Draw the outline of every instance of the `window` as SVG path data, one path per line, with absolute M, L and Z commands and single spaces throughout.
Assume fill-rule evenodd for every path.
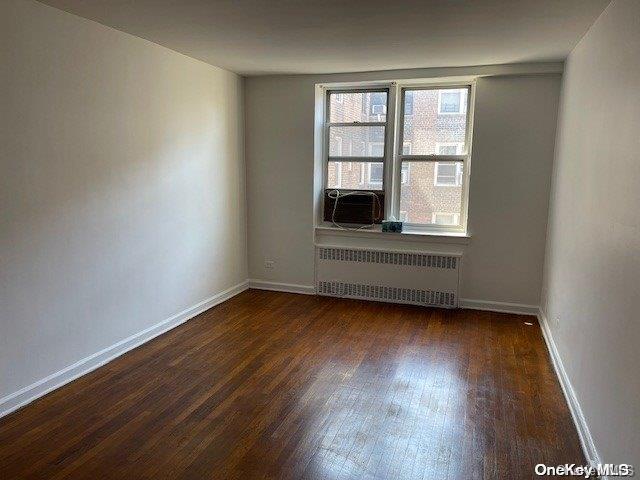
M 384 155 L 384 143 L 374 142 L 373 142 L 369 144 L 369 156 L 374 157 L 383 157 Z
M 370 97 L 370 111 L 371 115 L 386 115 L 387 105 L 387 94 L 380 92 L 373 92 Z
M 405 92 L 404 105 L 404 109 L 405 115 L 413 115 L 413 92 L 411 91 L 407 91 Z
M 466 110 L 466 89 L 440 89 L 438 97 L 438 113 L 442 115 L 451 114 L 455 115 L 458 114 L 464 114 Z
M 383 181 L 383 167 L 381 163 L 368 163 L 368 181 L 370 185 L 381 185 Z
M 435 162 L 434 186 L 447 186 L 458 187 L 461 185 L 462 177 L 462 164 L 453 162 Z
M 462 163 L 450 162 L 436 162 L 435 165 L 434 182 L 434 186 L 460 186 L 462 181 Z M 460 142 L 436 142 L 436 150 L 438 155 L 460 155 L 462 152 L 462 148 L 463 144 Z
M 388 89 L 372 89 L 370 90 L 342 91 L 329 91 L 327 99 L 327 118 L 325 124 L 328 131 L 328 172 L 332 170 L 337 163 L 360 163 L 359 169 L 346 169 L 340 174 L 341 185 L 338 184 L 338 175 L 327 174 L 327 188 L 382 190 L 383 186 L 387 130 L 387 117 L 386 112 L 388 97 Z M 343 148 L 343 144 L 348 144 L 350 148 Z M 384 109 L 374 107 L 384 106 Z
M 401 184 L 406 184 L 409 178 L 409 168 L 410 168 L 408 163 L 404 163 L 401 169 Z
M 411 229 L 465 232 L 469 170 L 464 164 L 470 160 L 470 114 L 473 106 L 470 102 L 473 85 L 419 85 L 415 83 L 404 85 L 400 81 L 376 86 L 359 85 L 351 89 L 327 89 L 325 117 L 326 188 L 385 191 L 385 215 L 405 220 Z M 400 111 L 389 110 L 389 105 L 396 106 Z M 336 101 L 335 95 L 341 95 L 342 102 Z
M 463 142 L 436 142 L 436 153 L 439 155 L 458 155 L 462 154 L 463 148 Z
M 341 188 L 342 184 L 342 163 L 340 162 L 335 162 L 333 166 L 333 174 L 337 188 Z
M 432 216 L 432 223 L 439 225 L 454 225 L 458 224 L 459 220 L 459 215 L 460 214 L 456 213 L 434 212 Z

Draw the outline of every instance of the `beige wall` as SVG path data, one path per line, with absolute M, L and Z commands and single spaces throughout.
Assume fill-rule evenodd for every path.
M 544 70 L 539 66 L 521 66 L 516 69 L 439 69 L 342 75 L 307 76 L 272 76 L 248 78 L 245 83 L 246 104 L 249 259 L 250 278 L 308 286 L 314 283 L 313 218 L 314 144 L 314 84 L 323 82 L 354 81 L 396 78 L 418 78 L 473 74 L 488 75 L 477 80 L 475 123 L 470 199 L 469 231 L 473 234 L 468 246 L 454 248 L 465 250 L 461 298 L 476 300 L 538 305 L 542 274 L 548 205 L 548 196 L 555 138 L 556 116 L 560 85 L 560 74 L 527 75 L 523 73 Z M 412 244 L 408 249 L 442 249 L 444 245 Z M 263 262 L 267 259 L 276 261 L 273 269 L 266 269 Z M 369 246 L 374 242 L 363 240 Z
M 175 314 L 247 278 L 246 261 L 242 78 L 140 39 L 29 0 L 4 0 L 0 5 L 0 345 L 0 398 L 9 394 Z
M 633 0 L 614 0 L 569 56 L 563 86 L 551 201 L 543 298 L 543 307 L 561 358 L 603 461 L 632 463 L 640 467 L 640 322 L 637 306 L 640 290 L 640 2 Z

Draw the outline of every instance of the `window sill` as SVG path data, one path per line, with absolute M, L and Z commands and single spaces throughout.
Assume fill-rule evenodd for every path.
M 366 238 L 387 239 L 407 242 L 430 243 L 439 243 L 446 244 L 465 245 L 469 244 L 471 237 L 468 233 L 460 232 L 428 232 L 408 229 L 400 233 L 386 232 L 382 232 L 380 225 L 370 229 L 354 230 L 346 230 L 331 226 L 315 226 L 315 232 L 316 236 L 322 235 L 327 236 L 339 236 L 357 238 Z

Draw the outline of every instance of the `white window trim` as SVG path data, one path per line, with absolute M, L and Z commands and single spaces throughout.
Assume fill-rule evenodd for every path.
M 406 224 L 407 233 L 426 237 L 437 236 L 441 238 L 470 238 L 467 228 L 468 222 L 468 196 L 470 182 L 476 77 L 459 77 L 445 81 L 438 81 L 434 79 L 406 79 L 394 81 L 378 81 L 316 85 L 316 138 L 322 138 L 320 149 L 316 151 L 319 185 L 326 189 L 327 181 L 327 167 L 329 140 L 328 115 L 328 92 L 337 90 L 347 91 L 377 90 L 388 89 L 388 103 L 385 142 L 385 151 L 382 189 L 385 193 L 385 211 L 387 217 L 399 215 L 401 179 L 401 165 L 403 161 L 463 161 L 462 198 L 460 224 L 456 227 L 425 224 Z M 402 155 L 402 123 L 403 94 L 406 89 L 416 90 L 423 89 L 451 89 L 453 88 L 467 88 L 466 100 L 467 124 L 466 128 L 465 149 L 464 154 L 453 156 L 431 155 Z M 331 228 L 322 219 L 322 201 L 320 201 L 317 216 L 316 228 Z M 369 161 L 380 161 L 378 159 L 350 157 L 339 160 L 356 162 Z M 373 229 L 370 233 L 375 235 L 377 229 Z
M 462 92 L 460 92 L 461 97 L 460 102 L 460 110 L 456 112 L 446 112 L 442 111 L 442 95 L 443 91 L 439 91 L 438 94 L 438 110 L 437 108 L 438 115 L 460 115 L 465 114 L 467 110 L 466 107 L 468 103 L 463 102 L 462 96 Z

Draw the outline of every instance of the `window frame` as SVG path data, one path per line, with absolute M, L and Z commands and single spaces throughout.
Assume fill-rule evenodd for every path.
M 394 216 L 399 219 L 402 182 L 402 162 L 461 162 L 463 166 L 461 208 L 458 225 L 445 225 L 405 223 L 406 231 L 427 234 L 432 233 L 440 235 L 448 233 L 457 234 L 468 234 L 468 211 L 474 115 L 476 78 L 465 78 L 461 80 L 443 81 L 434 81 L 430 79 L 421 81 L 409 79 L 400 81 L 377 82 L 377 81 L 348 84 L 321 85 L 323 106 L 322 129 L 323 140 L 322 147 L 323 166 L 322 171 L 322 188 L 328 188 L 327 183 L 329 161 L 352 162 L 383 162 L 383 180 L 380 191 L 385 192 L 385 211 L 387 217 Z M 426 90 L 462 89 L 467 89 L 465 108 L 461 114 L 466 114 L 466 130 L 463 151 L 458 155 L 443 155 L 433 154 L 427 155 L 403 154 L 404 118 L 404 100 L 406 91 Z M 359 126 L 385 126 L 384 157 L 329 157 L 329 126 L 344 126 L 344 124 L 329 123 L 330 106 L 329 95 L 333 93 L 365 93 L 372 91 L 387 91 L 387 109 L 386 122 L 358 122 Z

